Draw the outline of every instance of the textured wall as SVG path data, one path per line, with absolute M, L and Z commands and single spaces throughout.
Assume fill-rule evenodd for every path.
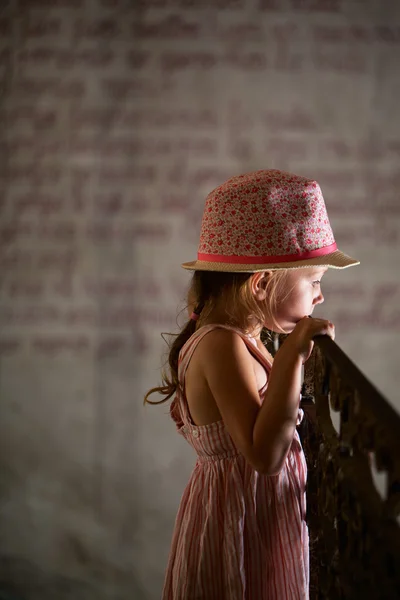
M 166 416 L 168 406 L 142 408 L 143 391 L 158 382 L 163 346 L 159 331 L 176 330 L 176 311 L 182 307 L 188 276 L 178 265 L 195 257 L 199 226 L 205 194 L 229 176 L 258 168 L 277 167 L 318 179 L 322 187 L 339 247 L 363 261 L 360 267 L 326 275 L 326 304 L 317 311 L 336 322 L 338 342 L 391 400 L 398 403 L 399 268 L 400 60 L 400 8 L 397 2 L 370 0 L 3 0 L 0 9 L 1 128 L 0 195 L 0 323 L 0 580 L 19 590 L 21 598 L 48 600 L 155 600 L 159 597 L 175 512 L 194 459 Z

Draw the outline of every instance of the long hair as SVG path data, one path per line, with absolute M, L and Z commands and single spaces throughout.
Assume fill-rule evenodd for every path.
M 174 395 L 179 385 L 178 374 L 178 366 L 180 350 L 193 334 L 206 320 L 216 303 L 221 298 L 225 300 L 226 312 L 229 319 L 229 324 L 238 328 L 247 333 L 256 326 L 263 326 L 266 316 L 278 327 L 274 317 L 278 302 L 278 298 L 282 298 L 282 292 L 286 269 L 271 272 L 267 286 L 267 301 L 261 305 L 257 302 L 251 290 L 250 281 L 253 273 L 239 273 L 200 271 L 195 271 L 192 280 L 188 293 L 187 300 L 189 313 L 194 312 L 199 315 L 198 321 L 189 318 L 179 334 L 166 334 L 173 338 L 169 344 L 168 369 L 162 369 L 162 385 L 151 388 L 144 397 L 144 404 L 159 404 L 167 401 Z M 149 396 L 156 392 L 165 397 L 159 401 L 150 401 Z

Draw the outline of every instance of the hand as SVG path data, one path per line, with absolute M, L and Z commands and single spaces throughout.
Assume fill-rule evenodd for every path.
M 322 319 L 316 318 L 303 317 L 296 325 L 293 331 L 289 334 L 282 347 L 283 349 L 286 345 L 286 352 L 294 352 L 302 358 L 304 364 L 308 359 L 312 352 L 314 344 L 313 337 L 320 335 L 328 335 L 333 341 L 335 338 L 335 327 L 330 321 Z

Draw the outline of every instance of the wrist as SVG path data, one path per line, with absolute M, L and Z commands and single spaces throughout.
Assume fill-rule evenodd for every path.
M 291 345 L 285 342 L 281 347 L 276 354 L 274 359 L 274 363 L 278 363 L 283 362 L 287 364 L 291 368 L 301 367 L 304 361 L 304 357 L 300 351 Z

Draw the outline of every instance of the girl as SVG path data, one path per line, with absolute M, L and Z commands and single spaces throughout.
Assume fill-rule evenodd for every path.
M 315 181 L 276 170 L 263 170 L 232 178 L 209 194 L 204 209 L 197 260 L 181 266 L 195 271 L 187 301 L 194 308 L 186 325 L 171 346 L 169 357 L 170 374 L 163 374 L 163 385 L 150 390 L 144 400 L 156 391 L 165 396 L 163 402 L 174 396 L 170 411 L 178 430 L 199 455 L 194 470 L 183 495 L 176 521 L 162 600 L 304 600 L 308 598 L 309 575 L 308 532 L 305 520 L 306 463 L 296 426 L 301 422 L 300 395 L 302 366 L 311 354 L 314 336 L 324 334 L 334 338 L 334 326 L 328 320 L 309 318 L 315 306 L 323 302 L 320 281 L 328 267 L 345 268 L 359 263 L 337 249 L 320 189 Z M 263 327 L 276 332 L 290 333 L 273 360 L 260 340 Z

